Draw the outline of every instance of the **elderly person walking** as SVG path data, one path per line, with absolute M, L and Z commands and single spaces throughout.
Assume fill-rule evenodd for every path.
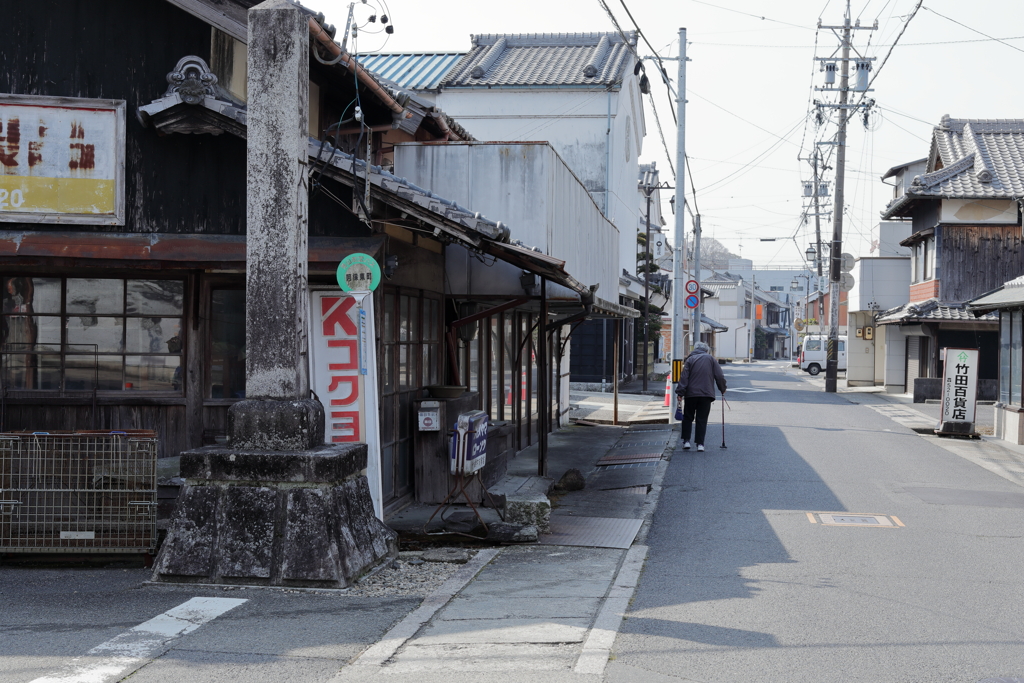
M 683 402 L 682 435 L 684 450 L 690 450 L 691 427 L 696 418 L 696 426 L 694 441 L 698 451 L 703 451 L 708 419 L 712 403 L 715 399 L 715 384 L 724 396 L 726 389 L 726 381 L 720 365 L 710 353 L 708 345 L 703 342 L 697 342 L 684 364 L 680 379 L 675 388 L 678 400 Z

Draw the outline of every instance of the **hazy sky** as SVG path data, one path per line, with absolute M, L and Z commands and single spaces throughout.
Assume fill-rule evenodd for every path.
M 839 44 L 833 31 L 816 29 L 819 19 L 826 25 L 841 25 L 846 4 L 838 0 L 673 0 L 624 0 L 644 33 L 661 56 L 678 56 L 677 28 L 686 26 L 688 41 L 686 139 L 704 232 L 760 265 L 798 265 L 813 233 L 813 218 L 801 227 L 802 181 L 811 177 L 810 164 L 797 158 L 808 154 L 815 140 L 834 139 L 835 125 L 818 128 L 808 115 L 810 99 L 836 102 L 837 94 L 810 91 L 825 78 L 814 57 L 830 56 Z M 844 251 L 867 256 L 879 214 L 893 193 L 879 178 L 889 167 L 927 156 L 932 128 L 945 113 L 957 118 L 1024 118 L 1019 74 L 1024 70 L 1024 3 L 1019 0 L 926 0 L 879 73 L 869 97 L 877 101 L 866 130 L 860 114 L 849 124 Z M 470 33 L 610 32 L 612 24 L 598 0 L 487 2 L 464 0 L 388 0 L 386 10 L 396 29 L 385 45 L 384 34 L 360 34 L 359 52 L 464 51 L 470 47 Z M 918 0 L 861 0 L 851 3 L 852 16 L 866 26 L 878 21 L 878 31 L 856 31 L 854 45 L 878 67 L 916 6 Z M 676 132 L 666 91 L 654 69 L 648 67 L 657 109 L 674 162 Z M 647 132 L 641 161 L 657 161 L 665 179 L 672 177 L 647 97 Z M 343 27 L 349 3 L 336 0 L 307 0 L 303 3 L 325 13 L 331 22 Z M 624 30 L 633 28 L 620 0 L 606 0 Z M 382 7 L 384 0 L 370 0 L 355 11 L 362 20 Z M 823 220 L 823 240 L 831 237 L 831 220 Z M 666 62 L 674 85 L 677 74 L 676 62 Z M 641 41 L 640 54 L 649 55 L 652 51 Z M 988 40 L 979 32 L 1006 42 Z M 692 200 L 688 177 L 685 191 Z

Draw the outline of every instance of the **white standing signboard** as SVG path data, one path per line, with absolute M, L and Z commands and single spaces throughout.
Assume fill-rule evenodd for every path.
M 944 353 L 944 367 L 942 385 L 940 431 L 970 432 L 976 416 L 976 405 L 979 353 L 979 349 L 945 348 Z M 950 428 L 957 423 L 964 425 L 963 429 Z
M 372 294 L 367 291 L 350 292 L 332 291 L 311 291 L 311 383 L 326 412 L 325 443 L 366 443 L 368 448 L 367 476 L 376 516 L 383 520 L 382 489 L 376 351 Z

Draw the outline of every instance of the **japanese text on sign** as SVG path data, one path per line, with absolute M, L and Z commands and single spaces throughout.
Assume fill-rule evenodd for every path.
M 942 392 L 942 422 L 975 422 L 978 360 L 978 349 L 946 348 Z
M 116 224 L 123 223 L 124 103 L 119 101 L 62 99 L 58 106 L 53 98 L 12 95 L 0 95 L 0 221 L 47 221 L 50 215 L 53 221 Z

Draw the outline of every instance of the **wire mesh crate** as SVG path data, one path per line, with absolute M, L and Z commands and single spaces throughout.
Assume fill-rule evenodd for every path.
M 0 553 L 152 553 L 156 545 L 156 514 L 157 492 L 156 475 L 157 441 L 155 432 L 138 430 L 125 432 L 83 431 L 71 433 L 0 433 Z

